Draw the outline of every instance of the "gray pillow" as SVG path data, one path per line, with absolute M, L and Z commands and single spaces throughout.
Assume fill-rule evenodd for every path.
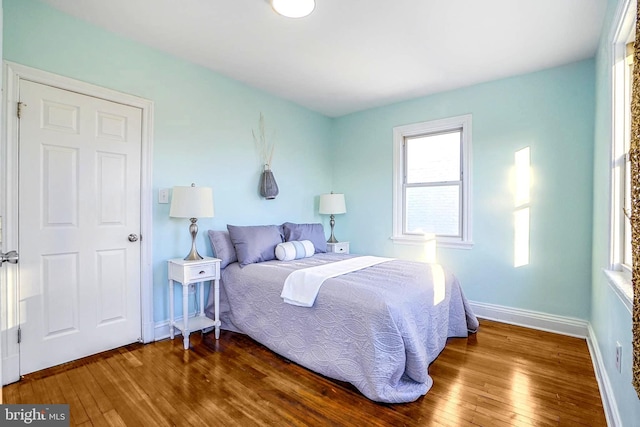
M 227 225 L 230 238 L 234 246 L 240 267 L 253 263 L 257 263 L 275 259 L 275 247 L 283 241 L 281 227 L 276 225 L 254 226 L 239 226 Z
M 321 223 L 306 224 L 299 224 L 287 222 L 282 225 L 285 241 L 295 241 L 308 240 L 312 242 L 315 248 L 315 253 L 326 253 L 327 249 L 326 241 L 323 226 Z
M 225 268 L 228 264 L 239 261 L 238 260 L 234 246 L 230 238 L 228 231 L 209 230 L 208 233 L 214 256 L 221 259 L 220 268 Z

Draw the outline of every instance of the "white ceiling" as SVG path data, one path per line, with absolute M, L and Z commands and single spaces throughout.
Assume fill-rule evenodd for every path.
M 606 0 L 316 0 L 316 8 L 312 15 L 301 19 L 285 18 L 273 12 L 267 0 L 42 0 L 62 11 L 129 38 L 209 68 L 227 76 L 332 117 L 465 86 L 566 64 L 591 57 L 595 54 L 605 12 Z

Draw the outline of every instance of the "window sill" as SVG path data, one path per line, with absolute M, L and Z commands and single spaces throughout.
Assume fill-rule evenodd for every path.
M 631 277 L 627 272 L 617 271 L 606 269 L 602 269 L 607 279 L 609 284 L 618 296 L 630 313 L 632 313 L 633 290 L 632 286 Z
M 438 248 L 445 248 L 464 249 L 468 250 L 473 248 L 473 242 L 468 241 L 452 240 L 444 238 L 435 238 Z M 394 236 L 390 238 L 393 242 L 397 244 L 412 245 L 424 245 L 426 242 L 434 240 L 431 238 L 426 238 L 422 236 L 411 237 L 407 236 Z

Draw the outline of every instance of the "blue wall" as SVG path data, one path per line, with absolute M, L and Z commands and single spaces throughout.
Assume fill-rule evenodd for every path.
M 4 0 L 4 59 L 152 100 L 155 108 L 153 159 L 153 220 L 154 317 L 157 322 L 168 318 L 166 259 L 186 255 L 190 247 L 188 221 L 168 218 L 169 204 L 157 204 L 157 190 L 193 183 L 214 188 L 215 218 L 199 220 L 200 230 L 225 229 L 227 224 L 262 224 L 292 221 L 320 221 L 316 207 L 318 194 L 330 191 L 331 175 L 331 153 L 328 149 L 331 126 L 330 119 L 197 66 L 123 38 L 71 17 L 35 0 Z M 257 129 L 260 111 L 264 113 L 267 128 L 276 130 L 276 148 L 272 167 L 281 191 L 276 200 L 262 200 L 257 191 L 262 165 L 250 131 Z M 211 248 L 202 231 L 197 241 L 201 253 L 211 255 Z
M 640 418 L 640 404 L 630 384 L 630 345 L 625 346 L 623 373 L 617 374 L 611 355 L 616 341 L 631 343 L 631 318 L 607 283 L 600 270 L 608 264 L 608 164 L 610 140 L 610 112 L 608 28 L 618 1 L 609 0 L 608 20 L 596 59 L 409 101 L 333 119 L 328 118 L 215 73 L 102 30 L 61 13 L 35 0 L 4 0 L 4 59 L 153 100 L 155 105 L 153 199 L 154 318 L 159 322 L 167 318 L 166 259 L 184 255 L 190 244 L 184 221 L 168 218 L 169 205 L 157 205 L 157 190 L 192 183 L 214 187 L 216 217 L 199 221 L 201 230 L 224 229 L 227 223 L 248 224 L 326 220 L 317 215 L 317 195 L 332 190 L 346 193 L 348 213 L 337 217 L 336 234 L 340 240 L 350 240 L 352 251 L 414 259 L 422 257 L 422 249 L 392 243 L 392 127 L 469 113 L 473 114 L 473 246 L 472 250 L 439 249 L 438 260 L 456 272 L 470 300 L 590 320 L 602 354 L 624 425 L 631 425 Z M 513 186 L 511 179 L 515 151 L 526 146 L 531 147 L 532 170 L 531 231 L 531 264 L 513 268 Z M 282 192 L 275 201 L 263 201 L 256 192 L 261 163 L 251 135 L 262 111 L 269 127 L 278 131 L 273 168 Z M 197 241 L 201 252 L 212 254 L 203 232 Z
M 422 248 L 394 243 L 389 238 L 392 234 L 392 128 L 396 126 L 471 113 L 473 117 L 472 148 L 473 246 L 471 250 L 438 248 L 438 260 L 455 271 L 470 300 L 585 319 L 589 317 L 591 278 L 591 230 L 594 93 L 594 61 L 588 60 L 563 67 L 475 86 L 363 112 L 339 118 L 335 121 L 333 190 L 346 193 L 348 213 L 336 218 L 342 240 L 350 240 L 353 252 L 370 252 L 387 256 L 420 259 Z M 532 179 L 531 196 L 531 263 L 514 269 L 514 190 L 512 178 L 515 151 L 527 146 L 531 148 Z
M 640 418 L 640 401 L 632 385 L 632 315 L 611 287 L 603 274 L 603 269 L 609 268 L 609 235 L 610 231 L 609 218 L 610 196 L 610 162 L 612 139 L 612 109 L 611 42 L 610 37 L 616 10 L 624 1 L 610 0 L 608 4 L 607 15 L 596 59 L 596 102 L 593 189 L 593 228 L 592 275 L 593 279 L 591 300 L 592 312 L 590 320 L 597 342 L 607 376 L 610 382 L 623 426 L 638 425 Z M 622 372 L 618 373 L 615 362 L 615 350 L 617 341 L 623 345 L 622 362 Z

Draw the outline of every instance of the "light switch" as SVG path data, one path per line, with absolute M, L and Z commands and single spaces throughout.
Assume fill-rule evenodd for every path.
M 168 204 L 169 202 L 169 189 L 161 189 L 159 190 L 158 203 L 161 204 Z

